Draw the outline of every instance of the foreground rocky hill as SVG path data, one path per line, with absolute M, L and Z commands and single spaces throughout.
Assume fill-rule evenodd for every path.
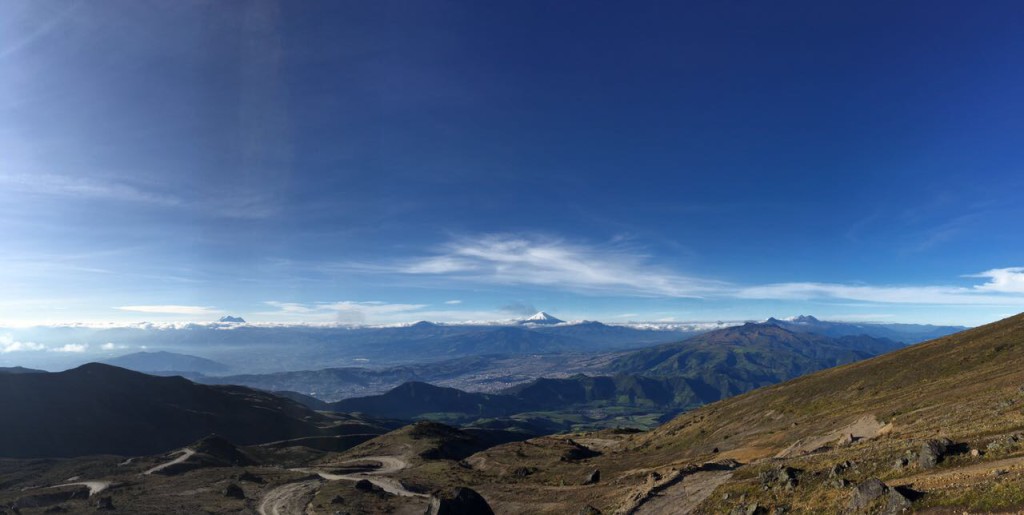
M 456 463 L 414 465 L 395 474 L 403 481 L 420 483 L 425 489 L 466 484 L 483 495 L 498 513 L 655 513 L 817 513 L 860 512 L 887 513 L 935 508 L 943 512 L 1018 511 L 1024 506 L 1024 317 L 1018 316 L 864 361 L 815 373 L 778 385 L 763 388 L 693 410 L 652 431 L 633 434 L 611 431 L 539 438 L 487 449 Z
M 238 447 L 228 440 L 206 438 L 164 455 L 125 458 L 100 456 L 62 460 L 0 460 L 0 506 L 17 506 L 21 513 L 113 507 L 134 513 L 256 512 L 261 513 L 417 513 L 463 501 L 501 513 L 898 513 L 910 510 L 940 513 L 1019 512 L 1024 503 L 1024 314 L 996 323 L 760 389 L 692 410 L 649 432 L 618 430 L 558 435 L 515 442 L 508 432 L 464 431 L 433 423 L 421 423 L 380 435 L 348 449 L 325 449 L 287 443 Z

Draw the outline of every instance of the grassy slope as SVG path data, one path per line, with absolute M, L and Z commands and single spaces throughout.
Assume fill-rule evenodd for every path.
M 850 458 L 859 465 L 845 477 L 854 483 L 876 476 L 895 485 L 909 483 L 927 494 L 914 507 L 940 505 L 979 509 L 1017 509 L 1024 500 L 1024 472 L 1011 471 L 997 480 L 986 474 L 962 474 L 954 480 L 942 481 L 920 477 L 923 472 L 914 465 L 894 470 L 892 463 L 930 438 L 947 437 L 973 448 L 986 449 L 987 443 L 1024 428 L 1024 394 L 1024 314 L 1012 318 L 857 363 L 830 369 L 717 402 L 680 416 L 649 433 L 612 437 L 619 441 L 601 456 L 577 464 L 533 456 L 519 444 L 494 448 L 475 459 L 482 463 L 504 463 L 503 467 L 483 467 L 465 478 L 497 503 L 512 506 L 528 497 L 538 511 L 576 510 L 587 502 L 609 513 L 623 506 L 630 495 L 643 488 L 646 474 L 654 470 L 665 475 L 694 464 L 731 457 L 748 464 L 736 472 L 733 479 L 705 501 L 706 512 L 730 511 L 738 498 L 797 511 L 834 511 L 844 508 L 850 496 L 850 489 L 836 487 L 826 479 L 829 467 Z M 766 460 L 801 439 L 829 434 L 868 414 L 894 426 L 890 434 L 824 452 L 785 460 Z M 762 489 L 756 473 L 780 462 L 806 471 L 798 488 L 785 492 Z M 1022 448 L 972 458 L 966 455 L 950 458 L 936 470 L 946 472 L 970 466 L 984 471 L 987 464 L 1024 455 Z M 591 468 L 599 468 L 608 480 L 593 486 L 579 486 L 575 480 Z M 505 471 L 511 463 L 539 468 L 537 473 L 525 478 L 509 478 Z M 574 435 L 578 441 L 609 436 L 605 435 Z M 728 501 L 721 499 L 724 492 L 734 493 Z M 536 444 L 525 448 L 538 454 Z

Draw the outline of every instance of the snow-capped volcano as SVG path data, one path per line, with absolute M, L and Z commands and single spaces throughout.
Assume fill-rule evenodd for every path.
M 551 325 L 563 323 L 565 322 L 545 312 L 541 311 L 522 321 L 525 324 L 542 324 Z

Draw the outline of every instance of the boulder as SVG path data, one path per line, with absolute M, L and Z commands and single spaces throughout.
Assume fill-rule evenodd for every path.
M 851 461 L 847 460 L 836 464 L 829 471 L 829 478 L 833 479 L 841 477 L 846 471 L 854 467 L 856 465 Z
M 760 472 L 759 477 L 764 488 L 769 489 L 778 487 L 793 488 L 797 485 L 797 476 L 800 470 L 789 467 L 780 465 L 773 468 Z
M 267 483 L 265 479 L 248 471 L 245 471 L 237 477 L 239 481 L 251 482 L 253 483 L 262 484 Z
M 587 505 L 580 509 L 577 515 L 600 515 L 603 513 L 596 508 L 590 505 Z
M 600 470 L 595 469 L 588 473 L 585 478 L 583 484 L 588 485 L 595 484 L 599 482 L 601 477 Z
M 842 447 L 850 445 L 855 441 L 853 435 L 850 433 L 843 433 L 840 437 L 836 442 L 836 447 Z
M 754 502 L 747 506 L 743 506 L 737 507 L 730 511 L 730 515 L 763 515 L 768 513 L 767 509 Z
M 230 483 L 225 489 L 224 493 L 225 497 L 233 498 L 238 499 L 244 499 L 245 495 L 243 489 L 239 485 L 234 483 Z
M 113 504 L 111 496 L 105 496 L 98 499 L 96 509 L 102 511 L 114 510 L 115 508 Z
M 852 494 L 847 510 L 850 513 L 876 513 L 889 515 L 900 513 L 911 508 L 911 501 L 896 489 L 890 487 L 877 478 L 871 478 L 859 484 Z
M 493 511 L 484 498 L 477 492 L 467 487 L 454 487 L 437 491 L 432 493 L 426 515 L 493 515 Z
M 356 490 L 363 492 L 374 492 L 382 489 L 374 484 L 370 481 L 366 479 L 362 479 L 357 481 L 354 486 Z
M 936 466 L 943 458 L 947 453 L 952 443 L 949 439 L 941 439 L 939 440 L 930 440 L 922 444 L 919 454 L 918 463 L 921 468 L 927 469 Z

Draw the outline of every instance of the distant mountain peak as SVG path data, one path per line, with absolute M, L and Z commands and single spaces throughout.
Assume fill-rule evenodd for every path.
M 218 321 L 222 323 L 247 323 L 242 317 L 237 317 L 228 315 L 221 317 Z
M 555 324 L 564 323 L 564 321 L 557 318 L 545 312 L 541 311 L 522 321 L 525 323 L 540 324 Z
M 820 320 L 810 315 L 801 315 L 791 319 L 790 321 L 796 323 L 816 323 L 820 322 Z

